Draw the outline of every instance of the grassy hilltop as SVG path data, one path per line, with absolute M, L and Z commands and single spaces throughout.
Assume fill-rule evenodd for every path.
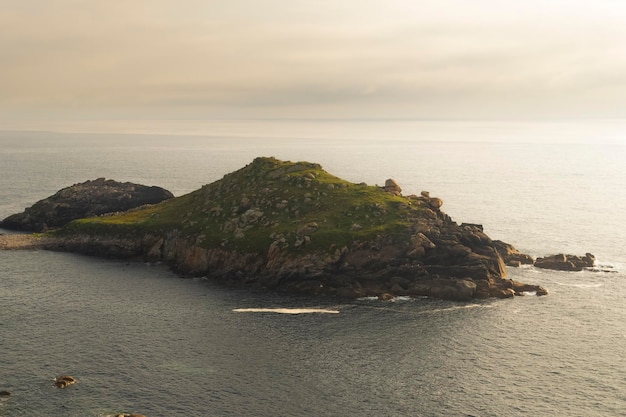
M 368 240 L 380 235 L 401 235 L 411 221 L 420 214 L 420 204 L 415 200 L 386 192 L 382 187 L 351 183 L 330 174 L 314 163 L 281 161 L 274 158 L 257 158 L 249 165 L 189 194 L 154 205 L 119 214 L 76 220 L 61 230 L 62 234 L 84 233 L 113 235 L 121 237 L 144 234 L 162 234 L 176 229 L 184 236 L 195 239 L 196 246 L 205 248 L 218 247 L 245 252 L 265 253 L 269 245 L 278 237 L 285 239 L 285 244 L 295 251 L 328 250 L 347 245 L 356 240 Z

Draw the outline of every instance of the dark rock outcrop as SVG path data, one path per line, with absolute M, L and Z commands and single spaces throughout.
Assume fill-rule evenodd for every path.
M 55 194 L 36 203 L 22 213 L 11 215 L 0 222 L 0 227 L 15 230 L 38 232 L 48 229 L 60 227 L 76 219 L 96 216 L 108 213 L 122 212 L 148 204 L 155 204 L 174 197 L 172 193 L 160 187 L 140 185 L 128 182 L 120 182 L 99 178 L 62 189 Z
M 595 257 L 592 253 L 587 253 L 583 256 L 560 254 L 548 256 L 541 258 L 537 258 L 534 264 L 535 267 L 545 269 L 549 269 L 563 271 L 581 271 L 586 268 L 592 268 L 595 263 Z

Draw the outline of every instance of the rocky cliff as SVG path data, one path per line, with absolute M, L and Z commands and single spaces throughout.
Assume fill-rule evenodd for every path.
M 443 201 L 427 194 L 404 196 L 396 182 L 387 182 L 385 187 L 351 183 L 327 173 L 316 163 L 279 161 L 273 158 L 257 158 L 249 165 L 187 195 L 123 213 L 73 221 L 45 241 L 48 248 L 106 256 L 141 258 L 150 261 L 162 261 L 184 274 L 199 276 L 206 275 L 233 284 L 253 284 L 268 288 L 308 294 L 325 294 L 345 297 L 407 295 L 463 300 L 491 297 L 509 297 L 527 291 L 547 294 L 543 288 L 506 280 L 506 267 L 495 243 L 484 233 L 480 225 L 458 224 L 440 210 Z
M 159 187 L 148 186 L 126 182 L 120 182 L 100 178 L 95 180 L 73 185 L 63 189 L 48 198 L 39 201 L 22 213 L 11 215 L 0 222 L 1 228 L 25 231 L 40 232 L 47 229 L 60 227 L 76 219 L 100 215 L 107 213 L 122 212 L 148 204 L 154 204 L 174 197 L 171 192 Z

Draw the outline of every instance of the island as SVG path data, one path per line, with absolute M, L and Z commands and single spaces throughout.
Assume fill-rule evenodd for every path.
M 188 194 L 124 211 L 76 219 L 57 229 L 29 238 L 21 237 L 23 245 L 108 257 L 136 259 L 151 262 L 163 262 L 183 276 L 205 276 L 230 285 L 251 285 L 267 289 L 307 295 L 327 295 L 345 298 L 376 297 L 387 299 L 397 296 L 423 296 L 460 301 L 492 297 L 506 298 L 527 293 L 546 295 L 547 290 L 537 285 L 525 284 L 508 279 L 504 258 L 525 259 L 512 245 L 490 239 L 479 224 L 457 223 L 442 211 L 443 200 L 424 191 L 419 195 L 404 196 L 398 183 L 391 178 L 381 186 L 349 182 L 327 172 L 317 163 L 283 161 L 269 157 L 259 157 L 241 169 Z

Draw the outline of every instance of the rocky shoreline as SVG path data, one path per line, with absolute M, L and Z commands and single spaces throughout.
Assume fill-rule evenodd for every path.
M 0 250 L 27 250 L 46 249 L 49 244 L 48 240 L 33 234 L 0 234 Z
M 488 297 L 507 298 L 530 292 L 546 296 L 547 289 L 509 280 L 505 264 L 525 261 L 524 255 L 505 243 L 491 240 L 480 225 L 463 223 L 459 225 L 441 210 L 444 201 L 424 191 L 419 195 L 403 196 L 400 184 L 389 178 L 383 187 L 354 184 L 328 174 L 317 163 L 280 161 L 272 158 L 257 158 L 249 165 L 188 195 L 118 213 L 76 220 L 55 231 L 39 235 L 0 235 L 0 249 L 43 249 L 73 252 L 104 257 L 127 258 L 164 263 L 183 276 L 207 276 L 230 285 L 252 285 L 271 290 L 310 295 L 325 295 L 346 298 L 373 296 L 385 299 L 401 296 L 424 296 L 461 301 Z M 79 212 L 66 201 L 64 213 L 74 212 L 76 217 L 90 208 L 83 203 L 93 200 L 92 194 L 103 195 L 98 186 L 111 190 L 112 182 L 98 180 L 69 187 L 55 195 L 71 195 L 73 200 L 81 202 Z M 143 186 L 133 185 L 135 191 Z

